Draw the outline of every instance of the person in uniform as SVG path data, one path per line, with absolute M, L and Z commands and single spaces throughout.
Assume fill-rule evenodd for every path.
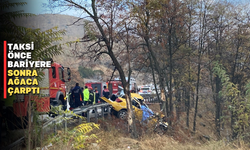
M 75 108 L 76 107 L 82 106 L 82 103 L 80 99 L 83 97 L 83 93 L 80 86 L 79 87 L 79 83 L 76 83 L 76 86 L 73 88 L 72 93 L 73 100 L 75 104 Z
M 91 87 L 89 87 L 89 104 L 93 105 L 94 103 L 95 105 L 95 93 L 93 92 L 93 88 Z
M 103 95 L 105 97 L 108 99 L 109 99 L 110 92 L 109 91 L 106 87 L 107 86 L 104 86 Z
M 87 86 L 85 86 L 85 88 L 83 92 L 84 97 L 83 101 L 84 99 L 84 105 L 88 105 L 89 101 L 89 90 Z
M 100 95 L 98 91 L 97 87 L 96 85 L 94 90 L 95 96 L 95 103 L 98 103 L 99 101 L 99 99 Z

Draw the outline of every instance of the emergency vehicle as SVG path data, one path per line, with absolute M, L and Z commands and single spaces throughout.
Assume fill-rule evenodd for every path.
M 90 82 L 86 82 L 85 85 L 89 87 L 92 87 L 94 89 L 96 86 L 99 94 L 100 92 L 100 97 L 103 96 L 102 93 L 104 84 L 106 87 L 106 83 L 104 82 L 100 82 L 96 81 L 98 82 L 92 81 L 88 81 Z
M 151 86 L 145 85 L 144 86 L 140 86 L 139 88 L 139 92 L 137 93 L 142 94 L 151 94 L 152 91 Z
M 119 86 L 123 87 L 122 86 L 122 83 L 120 79 L 118 78 L 114 78 L 116 79 L 106 82 L 107 86 L 107 87 L 109 90 L 111 94 L 117 94 L 119 90 Z M 129 90 L 132 91 L 137 92 L 137 87 L 136 80 L 134 78 L 130 78 L 130 83 Z M 126 78 L 126 82 L 128 80 L 127 76 Z
M 107 81 L 106 83 L 104 82 L 93 81 L 89 81 L 85 83 L 86 86 L 91 87 L 94 89 L 94 87 L 97 87 L 98 92 L 100 93 L 100 97 L 104 96 L 103 95 L 103 90 L 104 90 L 103 88 L 105 85 L 110 92 L 110 97 L 113 94 L 117 94 L 119 91 L 119 87 L 122 87 L 122 83 L 120 79 L 119 78 L 115 78 L 114 80 Z M 134 78 L 131 78 L 130 81 L 130 91 L 134 90 L 135 92 L 137 89 L 137 87 L 136 82 Z M 127 80 L 128 80 L 127 76 L 126 79 Z
M 67 71 L 68 77 L 67 81 L 65 80 L 64 71 L 64 67 L 60 64 L 55 62 L 51 64 L 51 68 L 45 69 L 43 71 L 43 79 L 39 83 L 40 90 L 40 94 L 38 95 L 32 95 L 31 98 L 36 103 L 36 107 L 37 111 L 42 113 L 46 113 L 50 111 L 50 105 L 55 106 L 62 105 L 66 106 L 67 104 L 66 100 L 63 99 L 66 95 L 66 87 L 65 82 L 66 82 L 71 80 L 70 69 L 71 68 L 67 68 Z M 16 99 L 13 104 L 13 106 L 14 114 L 18 117 L 22 117 L 27 116 L 28 104 L 29 96 L 27 95 L 18 95 Z

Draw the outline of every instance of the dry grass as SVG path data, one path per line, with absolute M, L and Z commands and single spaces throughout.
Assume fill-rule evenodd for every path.
M 244 143 L 241 143 L 241 147 L 237 146 L 232 143 L 225 145 L 227 144 L 223 140 L 219 141 L 210 141 L 204 142 L 196 136 L 189 136 L 184 137 L 181 133 L 185 131 L 182 129 L 173 136 L 173 132 L 168 132 L 166 135 L 162 136 L 153 133 L 150 129 L 142 128 L 137 123 L 137 128 L 139 131 L 140 136 L 138 139 L 134 139 L 130 138 L 127 130 L 127 126 L 125 122 L 116 118 L 113 118 L 109 120 L 99 120 L 100 125 L 101 123 L 101 128 L 89 134 L 95 134 L 98 138 L 98 140 L 102 140 L 98 143 L 96 143 L 96 140 L 90 140 L 86 141 L 86 150 L 96 150 L 94 149 L 102 150 L 126 150 L 130 149 L 139 150 L 194 150 L 246 150 L 248 149 Z M 63 144 L 62 142 L 58 141 L 59 142 L 52 145 L 54 146 L 48 149 L 63 149 L 67 150 L 73 148 Z M 185 139 L 185 141 L 179 141 L 177 137 L 178 136 Z M 188 140 L 185 138 L 189 138 Z M 185 134 L 187 133 L 182 133 Z
M 173 120 L 171 131 L 168 131 L 167 135 L 161 136 L 155 134 L 149 129 L 142 128 L 138 123 L 137 127 L 140 137 L 140 138 L 136 140 L 130 138 L 127 131 L 127 127 L 125 123 L 118 119 L 114 118 L 112 120 L 100 122 L 102 124 L 101 131 L 95 134 L 101 139 L 101 141 L 96 148 L 91 144 L 87 149 L 95 149 L 97 148 L 103 150 L 123 150 L 127 149 L 150 150 L 163 150 L 167 149 L 176 150 L 233 150 L 245 150 L 249 149 L 245 143 L 237 144 L 242 146 L 237 146 L 233 143 L 228 143 L 224 140 L 216 141 L 217 139 L 214 133 L 214 118 L 212 113 L 208 112 L 200 112 L 202 117 L 197 117 L 197 129 L 195 135 L 192 131 L 193 121 L 193 112 L 191 109 L 190 116 L 190 128 L 186 128 L 186 115 L 183 113 L 180 118 L 180 120 Z M 149 106 L 152 110 L 156 111 L 160 111 L 159 105 L 153 104 Z M 206 135 L 210 137 L 210 142 L 202 136 Z M 200 123 L 206 124 L 204 126 L 200 124 Z
M 208 142 L 205 144 L 196 145 L 192 143 L 182 143 L 178 142 L 171 137 L 167 136 L 161 136 L 153 134 L 147 134 L 142 136 L 137 140 L 129 138 L 129 136 L 125 134 L 123 134 L 116 129 L 109 131 L 104 131 L 102 128 L 101 132 L 97 133 L 99 139 L 100 137 L 101 141 L 97 146 L 90 145 L 87 149 L 92 150 L 90 149 L 111 150 L 125 150 L 129 149 L 140 150 L 170 150 L 168 149 L 175 150 L 236 150 L 234 149 L 241 150 L 246 150 L 249 148 L 243 147 L 236 147 L 231 144 L 229 145 L 224 145 L 226 144 L 222 141 L 217 141 Z
M 203 117 L 197 117 L 197 130 L 195 134 L 192 132 L 193 120 L 193 111 L 190 111 L 190 128 L 186 128 L 186 117 L 185 113 L 181 114 L 180 120 L 174 119 L 172 126 L 168 132 L 164 136 L 160 136 L 152 132 L 152 128 L 146 128 L 141 126 L 138 121 L 136 124 L 139 136 L 138 140 L 130 138 L 128 132 L 127 123 L 113 116 L 111 119 L 104 119 L 106 120 L 99 119 L 99 123 L 101 126 L 99 130 L 96 130 L 89 134 L 95 134 L 101 142 L 97 143 L 96 140 L 90 140 L 86 141 L 86 149 L 91 150 L 126 150 L 130 149 L 139 150 L 199 150 L 246 150 L 250 149 L 246 144 L 237 142 L 237 144 L 232 143 L 228 143 L 227 140 L 220 140 L 219 142 L 214 134 L 213 114 L 208 112 L 199 112 Z M 56 149 L 66 147 L 61 143 L 57 143 L 50 149 Z M 159 105 L 153 104 L 148 107 L 155 111 L 159 111 Z M 205 139 L 202 135 L 206 135 L 210 137 L 210 140 Z M 201 122 L 206 125 L 200 125 Z

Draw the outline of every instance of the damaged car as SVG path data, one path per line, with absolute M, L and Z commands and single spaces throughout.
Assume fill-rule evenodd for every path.
M 116 115 L 118 118 L 122 119 L 126 119 L 127 117 L 127 106 L 124 92 L 122 87 L 119 87 L 119 90 L 117 94 L 114 94 L 108 99 L 104 97 L 99 98 L 106 102 L 110 104 L 111 104 L 112 108 L 112 113 Z M 135 114 L 136 119 L 141 120 L 142 118 L 142 114 L 141 105 L 140 100 L 141 102 L 144 98 L 140 95 L 136 93 L 131 93 L 131 100 L 132 104 Z M 149 107 L 146 105 L 145 103 L 146 107 Z

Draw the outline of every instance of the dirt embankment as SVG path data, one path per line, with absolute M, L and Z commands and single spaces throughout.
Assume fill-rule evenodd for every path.
M 164 150 L 168 149 L 175 150 L 215 150 L 246 150 L 250 148 L 247 147 L 247 143 L 239 145 L 239 143 L 236 144 L 232 142 L 230 144 L 226 139 L 218 140 L 214 134 L 214 125 L 213 114 L 205 111 L 199 111 L 197 119 L 196 131 L 195 134 L 192 130 L 193 124 L 193 111 L 191 108 L 190 113 L 190 128 L 186 127 L 186 114 L 181 112 L 181 116 L 179 120 L 175 118 L 172 120 L 172 124 L 169 129 L 165 135 L 161 136 L 153 132 L 152 128 L 147 127 L 140 125 L 139 121 L 136 121 L 136 127 L 139 135 L 139 139 L 131 139 L 128 130 L 127 122 L 119 119 L 113 116 L 109 119 L 108 117 L 104 119 L 99 119 L 97 124 L 100 124 L 100 129 L 96 129 L 87 135 L 95 134 L 98 139 L 92 139 L 85 141 L 84 145 L 86 150 L 126 150 L 130 149 L 137 150 Z M 66 145 L 60 141 L 54 144 L 50 149 L 67 149 L 67 146 L 71 144 L 69 143 Z M 160 111 L 159 105 L 155 104 L 148 105 L 154 111 Z

